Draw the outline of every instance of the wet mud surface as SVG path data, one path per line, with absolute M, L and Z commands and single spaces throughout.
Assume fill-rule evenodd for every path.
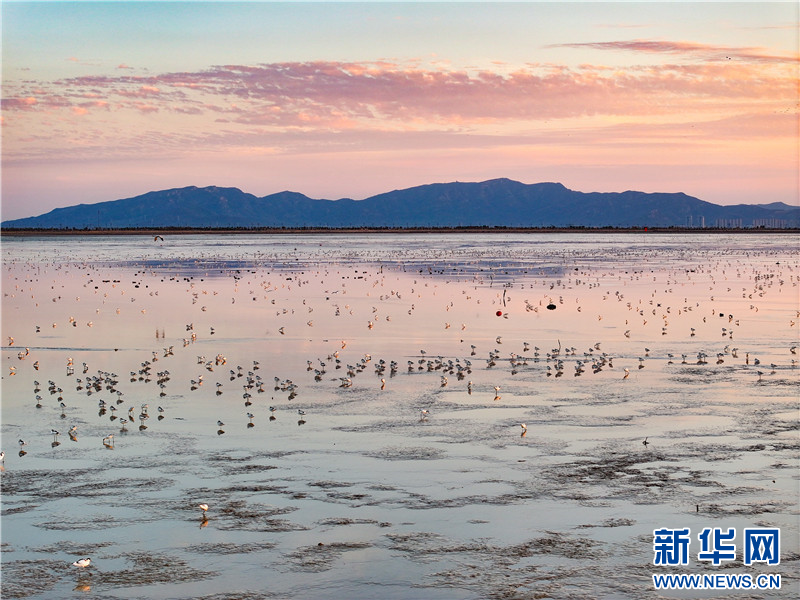
M 463 240 L 456 248 L 410 237 L 377 249 L 360 240 L 342 253 L 299 236 L 270 248 L 226 241 L 224 247 L 196 249 L 188 239 L 175 244 L 168 258 L 126 239 L 118 249 L 97 241 L 89 256 L 63 260 L 63 247 L 4 250 L 2 425 L 2 598 L 326 599 L 331 597 L 404 599 L 663 598 L 653 588 L 653 529 L 690 527 L 694 535 L 708 527 L 779 527 L 782 531 L 781 564 L 751 569 L 782 574 L 783 589 L 754 591 L 747 598 L 789 598 L 797 585 L 800 379 L 797 366 L 799 264 L 791 243 L 738 236 L 736 252 L 668 236 L 651 246 L 573 238 L 529 246 L 525 238 Z M 694 572 L 748 572 L 741 559 L 716 567 L 692 560 Z M 86 569 L 71 563 L 91 556 Z

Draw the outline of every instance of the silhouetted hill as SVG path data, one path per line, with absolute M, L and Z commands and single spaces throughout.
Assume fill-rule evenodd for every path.
M 783 204 L 720 206 L 680 193 L 647 193 L 632 191 L 617 193 L 584 193 L 571 190 L 558 183 L 523 184 L 506 178 L 473 183 L 437 183 L 388 192 L 358 201 L 350 199 L 328 200 L 311 199 L 302 194 L 286 191 L 259 198 L 235 188 L 191 187 L 150 192 L 133 198 L 56 209 L 44 215 L 2 222 L 2 228 L 76 229 L 172 227 L 210 228 L 299 227 L 343 228 L 348 227 L 459 227 L 474 226 L 505 227 L 758 227 L 799 227 L 800 209 Z

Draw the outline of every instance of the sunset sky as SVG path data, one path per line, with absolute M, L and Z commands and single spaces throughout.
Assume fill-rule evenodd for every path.
M 784 202 L 798 205 L 798 7 L 796 2 L 451 3 L 159 2 L 2 2 L 2 220 L 38 215 L 56 207 L 132 197 L 149 191 L 193 185 L 235 187 L 259 196 L 290 189 L 315 198 L 364 198 L 376 193 L 428 183 L 508 177 L 526 183 L 556 181 L 578 191 L 679 191 L 719 204 Z

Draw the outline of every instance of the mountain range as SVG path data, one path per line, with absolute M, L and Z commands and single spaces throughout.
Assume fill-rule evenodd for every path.
M 460 182 L 429 184 L 380 194 L 363 200 L 342 199 L 334 200 L 313 199 L 299 193 L 287 191 L 260 197 L 232 188 L 194 186 L 151 192 L 131 198 L 54 209 L 43 215 L 1 222 L 1 229 L 115 229 L 176 227 L 181 228 L 381 228 L 486 227 L 541 228 L 555 227 L 620 228 L 652 227 L 797 228 L 800 224 L 800 208 L 777 202 L 759 205 L 743 204 L 731 206 L 716 205 L 682 193 L 648 193 L 633 191 L 614 193 L 586 193 L 571 190 L 559 183 L 524 184 L 507 178 L 479 182 Z

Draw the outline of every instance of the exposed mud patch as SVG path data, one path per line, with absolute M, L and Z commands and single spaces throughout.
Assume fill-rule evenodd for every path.
M 186 549 L 189 553 L 196 554 L 210 554 L 229 555 L 248 554 L 273 549 L 277 544 L 266 542 L 242 544 L 214 542 L 216 543 L 198 544 L 187 547 Z
M 788 503 L 780 503 L 765 501 L 764 502 L 742 503 L 733 503 L 729 505 L 724 505 L 716 503 L 703 504 L 704 511 L 712 514 L 729 516 L 732 515 L 743 515 L 750 516 L 764 514 L 781 512 L 792 508 Z
M 377 520 L 367 519 L 335 518 L 328 518 L 316 522 L 318 525 L 327 526 L 338 526 L 359 525 L 368 524 L 370 525 L 379 524 Z
M 216 529 L 235 531 L 280 532 L 295 531 L 309 529 L 304 525 L 300 525 L 284 519 L 275 518 L 298 510 L 293 507 L 279 507 L 242 500 L 224 502 L 208 514 L 209 521 Z
M 609 528 L 618 527 L 633 526 L 636 522 L 635 520 L 624 518 L 619 518 L 611 519 L 607 519 L 597 524 L 586 524 L 577 526 L 578 529 L 587 528 L 607 527 Z
M 308 484 L 309 485 L 327 489 L 330 488 L 344 488 L 351 487 L 355 484 L 343 482 L 329 481 L 316 481 Z
M 52 589 L 65 574 L 69 572 L 69 566 L 62 561 L 45 559 L 41 560 L 16 560 L 12 562 L 3 561 L 2 570 L 2 598 L 25 598 L 33 595 L 42 594 Z
M 8 516 L 27 512 L 35 509 L 39 506 L 35 504 L 27 504 L 24 506 L 4 509 L 0 512 L 0 516 Z
M 280 594 L 275 594 L 245 591 L 234 591 L 218 594 L 199 596 L 194 599 L 197 600 L 267 600 L 279 597 L 286 597 Z
M 93 572 L 92 583 L 101 586 L 111 588 L 134 587 L 158 584 L 190 582 L 213 578 L 217 573 L 209 571 L 202 571 L 191 567 L 181 558 L 169 555 L 139 552 L 121 555 L 125 560 L 130 563 L 132 567 L 108 572 Z
M 79 518 L 72 517 L 38 523 L 35 523 L 35 526 L 45 530 L 56 531 L 96 531 L 108 529 L 114 527 L 131 525 L 130 521 L 109 515 L 85 515 Z M 138 524 L 142 522 L 142 519 L 137 519 Z
M 174 480 L 163 477 L 155 477 L 103 479 L 107 476 L 99 469 L 92 470 L 88 470 L 62 472 L 57 470 L 41 471 L 22 471 L 7 474 L 4 478 L 3 487 L 3 495 L 29 495 L 39 499 L 55 499 L 81 497 L 85 498 L 117 496 L 127 497 L 139 491 L 151 491 L 174 485 Z
M 3 476 L 3 496 L 9 496 L 30 494 L 39 497 L 63 497 L 63 487 L 85 478 L 92 474 L 98 474 L 100 470 L 92 469 L 77 469 L 69 472 L 54 470 L 17 470 L 5 472 Z
M 246 465 L 227 466 L 225 469 L 225 475 L 234 475 L 265 472 L 279 468 L 272 465 L 246 464 Z
M 557 532 L 547 532 L 546 536 L 536 538 L 528 542 L 508 547 L 501 551 L 506 555 L 514 557 L 526 557 L 545 554 L 556 555 L 572 559 L 597 559 L 601 554 L 601 543 L 591 539 L 583 537 L 577 538 L 568 534 Z
M 64 552 L 65 548 L 69 548 L 70 554 L 76 556 L 91 556 L 100 549 L 114 546 L 114 542 L 108 541 L 100 541 L 90 544 L 83 544 L 72 541 L 66 541 L 46 546 L 41 546 L 28 549 L 37 553 L 54 554 Z
M 386 536 L 390 541 L 390 549 L 407 553 L 410 560 L 422 562 L 429 562 L 437 560 L 440 555 L 466 553 L 484 553 L 488 554 L 493 551 L 493 547 L 487 543 L 482 541 L 466 543 L 454 542 L 442 535 L 428 532 L 417 532 L 413 533 L 393 533 Z
M 337 542 L 325 544 L 321 543 L 316 545 L 301 547 L 287 556 L 292 563 L 292 570 L 304 572 L 320 572 L 329 570 L 338 558 L 345 553 L 356 550 L 360 550 L 372 547 L 371 543 L 363 542 Z
M 388 447 L 378 451 L 372 452 L 368 452 L 367 455 L 376 458 L 393 461 L 396 460 L 435 460 L 445 458 L 446 454 L 444 451 L 435 448 L 417 447 Z

